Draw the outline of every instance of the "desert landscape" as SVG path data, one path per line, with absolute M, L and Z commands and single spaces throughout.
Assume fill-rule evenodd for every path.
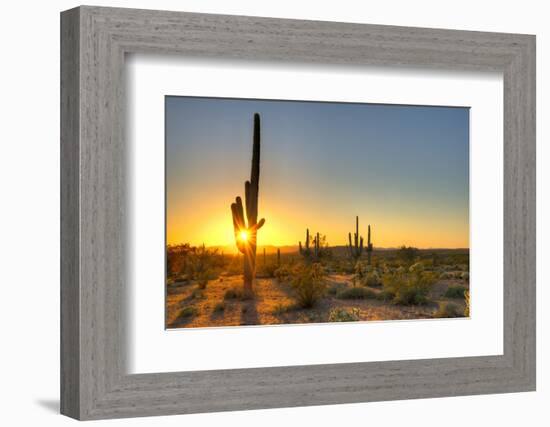
M 337 130 L 351 138 L 351 149 L 341 144 L 336 151 L 329 138 L 324 142 L 331 156 L 321 151 L 296 150 L 302 157 L 300 168 L 287 168 L 294 159 L 276 151 L 288 136 L 288 128 L 305 144 L 318 144 L 319 130 L 312 127 L 313 138 L 289 124 L 288 108 L 301 108 L 304 114 L 319 107 L 318 126 L 326 126 L 320 120 L 323 107 L 339 112 L 342 106 L 269 104 L 273 120 L 283 117 L 286 127 L 268 127 L 271 142 L 268 160 L 261 160 L 264 139 L 259 113 L 252 113 L 252 126 L 243 125 L 238 114 L 238 126 L 227 117 L 237 109 L 268 105 L 234 100 L 222 107 L 219 100 L 175 100 L 174 109 L 184 104 L 186 115 L 195 104 L 204 109 L 199 118 L 211 117 L 204 112 L 220 108 L 218 118 L 226 127 L 214 122 L 208 127 L 198 125 L 191 130 L 176 120 L 166 140 L 174 141 L 173 154 L 168 154 L 166 278 L 165 324 L 168 328 L 212 327 L 470 317 L 469 247 L 457 245 L 468 240 L 467 132 L 463 132 L 467 117 L 462 110 L 444 110 L 438 119 L 438 110 L 390 109 L 383 113 L 386 124 L 380 126 L 377 107 L 369 106 L 363 115 L 380 134 L 387 134 L 390 151 L 384 144 L 363 144 L 363 132 L 369 131 L 362 121 L 352 123 L 359 128 L 352 132 L 342 124 L 331 123 L 326 132 Z M 408 139 L 418 122 L 434 114 L 434 119 L 419 127 L 417 147 L 404 143 L 402 130 L 395 134 L 394 122 L 404 126 L 409 120 Z M 253 141 L 241 152 L 218 142 L 236 130 Z M 461 123 L 461 135 L 446 148 L 441 137 L 450 120 L 454 127 Z M 182 150 L 182 133 L 197 137 L 196 153 Z M 313 155 L 329 166 L 343 164 L 339 156 L 349 161 L 331 174 L 322 173 L 318 161 L 310 161 Z M 260 173 L 267 165 L 268 176 L 260 197 Z M 409 160 L 419 155 L 430 160 L 421 168 Z M 374 222 L 365 224 L 355 212 L 376 218 Z M 357 160 L 362 151 L 365 158 L 374 158 L 369 167 Z M 243 180 L 243 158 L 249 157 L 244 173 L 250 178 Z M 409 149 L 409 157 L 397 154 Z M 265 212 L 260 201 L 269 207 Z M 271 136 L 283 132 L 278 139 Z
M 217 249 L 195 248 L 185 245 L 169 248 L 168 255 L 170 267 L 167 286 L 167 302 L 166 323 L 168 328 L 282 324 L 463 317 L 468 316 L 469 274 L 469 261 L 468 250 L 420 250 L 409 247 L 372 251 L 370 265 L 365 252 L 357 261 L 346 255 L 346 247 L 323 247 L 315 262 L 304 253 L 285 248 L 286 253 L 277 252 L 259 256 L 253 296 L 244 295 L 242 271 L 243 255 L 225 255 Z

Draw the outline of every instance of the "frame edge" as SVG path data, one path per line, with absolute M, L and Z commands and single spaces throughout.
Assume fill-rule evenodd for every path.
M 61 288 L 60 299 L 61 322 L 60 329 L 60 413 L 76 419 L 81 419 L 80 354 L 80 303 L 79 256 L 80 235 L 79 187 L 80 163 L 79 159 L 80 127 L 80 8 L 74 8 L 60 13 L 60 45 L 61 49 L 60 62 L 60 76 L 61 80 L 60 91 L 60 117 L 61 121 L 60 136 L 60 184 L 61 188 L 60 209 L 61 250 L 60 267 Z

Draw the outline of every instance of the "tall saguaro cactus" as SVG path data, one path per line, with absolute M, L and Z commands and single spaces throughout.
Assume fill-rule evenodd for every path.
M 356 218 L 356 231 L 354 234 L 353 243 L 352 240 L 352 236 L 351 231 L 348 235 L 349 244 L 348 248 L 350 253 L 351 258 L 357 261 L 360 258 L 363 251 L 363 237 L 359 235 L 359 220 L 357 215 Z
M 255 112 L 254 117 L 253 143 L 251 173 L 250 180 L 245 182 L 245 194 L 246 220 L 241 197 L 237 196 L 235 202 L 231 204 L 235 239 L 237 247 L 244 256 L 243 277 L 244 294 L 249 295 L 253 294 L 253 283 L 255 278 L 256 268 L 256 251 L 257 231 L 266 223 L 264 218 L 257 222 L 258 212 L 258 200 L 260 168 L 260 115 Z

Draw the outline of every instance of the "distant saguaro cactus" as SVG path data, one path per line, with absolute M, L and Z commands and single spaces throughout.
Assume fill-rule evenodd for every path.
M 371 242 L 371 227 L 369 223 L 368 228 L 368 237 L 366 250 L 368 258 L 368 265 L 371 265 L 371 257 L 373 249 L 373 245 Z
M 309 229 L 306 229 L 306 234 L 305 245 L 303 248 L 301 240 L 300 242 L 299 240 L 299 252 L 302 256 L 309 255 L 310 253 L 310 247 L 309 249 L 310 244 Z
M 244 256 L 243 281 L 244 293 L 250 296 L 253 292 L 253 286 L 256 270 L 256 253 L 257 231 L 266 223 L 264 218 L 257 222 L 258 212 L 258 200 L 260 168 L 260 115 L 255 112 L 254 117 L 253 143 L 251 173 L 250 180 L 245 182 L 246 221 L 245 222 L 244 211 L 241 197 L 237 196 L 235 202 L 231 204 L 231 207 L 236 245 L 239 250 Z
M 303 247 L 301 240 L 299 243 L 299 253 L 307 260 L 318 260 L 320 253 L 320 235 L 317 231 L 316 236 L 312 241 L 313 245 L 313 249 L 310 248 L 310 238 L 309 229 L 306 229 L 306 235 L 305 244 Z
M 359 235 L 359 220 L 357 215 L 356 218 L 356 231 L 354 234 L 353 243 L 352 240 L 352 236 L 351 231 L 348 235 L 349 244 L 348 247 L 350 254 L 351 258 L 357 261 L 361 257 L 363 250 L 363 237 Z

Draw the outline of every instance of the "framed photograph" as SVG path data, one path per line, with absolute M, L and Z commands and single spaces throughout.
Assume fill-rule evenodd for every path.
M 284 407 L 535 390 L 535 36 L 398 27 L 83 6 L 61 14 L 61 249 L 61 412 L 78 420 Z

